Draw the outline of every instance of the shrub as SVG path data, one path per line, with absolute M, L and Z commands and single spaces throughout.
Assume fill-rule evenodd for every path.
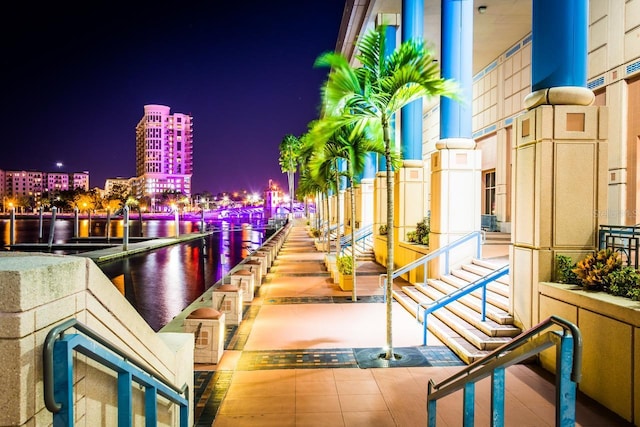
M 597 290 L 608 291 L 608 283 L 607 278 L 609 274 L 621 268 L 622 262 L 620 254 L 609 249 L 603 249 L 595 254 L 591 254 L 577 263 L 575 268 L 572 271 L 576 274 L 585 290 Z
M 336 263 L 338 271 L 342 274 L 347 275 L 353 275 L 353 261 L 351 256 L 344 255 L 336 257 Z
M 570 257 L 562 255 L 556 255 L 556 279 L 559 283 L 574 284 L 581 284 L 580 280 L 576 274 L 573 270 L 576 266 L 576 262 L 575 264 Z
M 318 237 L 322 234 L 321 233 L 319 229 L 313 228 L 312 227 L 311 232 L 312 236 L 317 238 Z
M 626 297 L 636 301 L 640 299 L 640 274 L 634 267 L 627 266 L 613 272 L 608 275 L 607 280 L 609 293 L 618 296 Z
M 430 222 L 429 218 L 427 217 L 420 222 L 416 224 L 416 230 L 407 233 L 407 241 L 418 244 L 427 245 L 429 244 Z
M 382 235 L 387 235 L 387 225 L 383 224 L 379 226 L 379 234 Z

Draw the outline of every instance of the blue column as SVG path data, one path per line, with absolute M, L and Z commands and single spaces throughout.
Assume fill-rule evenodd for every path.
M 588 15 L 588 0 L 533 0 L 532 33 L 532 91 L 561 86 L 572 86 L 587 87 L 587 65 Z
M 385 29 L 385 45 L 384 54 L 385 58 L 392 54 L 396 48 L 397 31 L 397 27 L 392 25 L 387 25 Z M 375 160 L 377 156 L 377 170 L 382 172 L 386 171 L 386 163 L 384 155 L 378 155 L 371 153 L 368 155 L 371 156 L 375 166 Z M 394 138 L 395 134 L 395 114 L 390 129 L 391 138 Z M 367 178 L 366 174 L 364 178 Z
M 456 80 L 461 92 L 461 101 L 456 101 L 446 97 L 441 97 L 440 104 L 440 139 L 457 138 L 472 139 L 472 119 L 473 49 L 473 0 L 442 0 L 441 7 L 441 24 L 442 28 L 441 41 L 441 71 L 444 78 Z
M 370 179 L 375 178 L 376 170 L 376 153 L 368 153 L 365 158 L 365 162 L 363 171 L 359 177 L 358 182 L 364 179 Z
M 422 160 L 422 99 L 418 99 L 401 109 L 401 126 L 402 158 L 405 160 Z M 403 42 L 413 39 L 423 40 L 424 6 L 424 0 L 402 0 L 402 40 Z

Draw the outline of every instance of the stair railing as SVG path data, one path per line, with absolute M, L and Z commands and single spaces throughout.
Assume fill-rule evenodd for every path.
M 43 382 L 45 406 L 53 415 L 53 426 L 73 426 L 75 421 L 73 387 L 73 354 L 74 350 L 110 369 L 117 373 L 118 426 L 131 426 L 133 421 L 133 403 L 132 386 L 134 382 L 145 388 L 145 423 L 148 427 L 157 425 L 157 399 L 159 395 L 179 406 L 180 427 L 187 427 L 189 415 L 189 393 L 187 383 L 179 389 L 154 369 L 145 365 L 83 324 L 72 318 L 51 329 L 45 339 L 43 351 Z M 74 328 L 78 333 L 63 334 L 70 328 Z
M 448 378 L 437 384 L 431 379 L 428 386 L 427 403 L 428 427 L 436 427 L 437 400 L 463 389 L 463 427 L 470 427 L 474 425 L 475 407 L 475 383 L 491 375 L 491 427 L 503 427 L 505 420 L 504 412 L 506 387 L 505 382 L 505 369 L 538 354 L 552 346 L 556 346 L 556 394 L 555 398 L 556 410 L 556 426 L 567 427 L 575 425 L 576 408 L 576 390 L 581 378 L 582 340 L 580 331 L 573 323 L 556 316 L 552 316 L 495 350 L 485 357 L 475 362 Z M 554 330 L 542 334 L 547 328 L 560 325 L 562 331 Z
M 465 235 L 443 247 L 439 248 L 400 268 L 392 273 L 391 281 L 405 273 L 421 267 L 423 268 L 423 275 L 426 284 L 427 274 L 428 262 L 441 255 L 445 255 L 445 269 L 444 274 L 449 274 L 450 268 L 450 254 L 451 250 L 471 240 L 476 239 L 476 257 L 481 257 L 481 246 L 485 239 L 485 231 L 475 231 Z M 384 273 L 379 276 L 379 287 L 386 287 L 387 275 L 388 274 Z M 384 295 L 386 301 L 386 292 Z
M 416 311 L 416 317 L 421 309 L 423 309 L 423 345 L 427 345 L 427 321 L 428 315 L 441 308 L 481 288 L 482 290 L 482 296 L 481 313 L 483 323 L 486 319 L 486 303 L 487 285 L 504 276 L 509 273 L 509 265 L 506 265 L 494 271 L 493 271 L 469 284 L 461 288 L 456 289 L 455 291 L 440 298 L 434 301 L 426 303 L 418 303 L 418 308 Z
M 373 234 L 373 225 L 371 224 L 360 229 L 355 232 L 355 244 L 352 244 L 351 239 L 351 234 L 344 235 L 341 241 L 341 247 L 343 251 L 348 247 L 353 246 L 354 249 L 358 242 L 363 242 L 365 239 Z M 362 248 L 364 249 L 364 242 Z

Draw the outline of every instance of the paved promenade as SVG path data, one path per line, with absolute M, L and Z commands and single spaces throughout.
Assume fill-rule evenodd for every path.
M 227 328 L 225 351 L 218 365 L 196 364 L 196 425 L 223 427 L 297 426 L 301 427 L 376 426 L 427 426 L 426 404 L 427 386 L 430 378 L 437 382 L 460 370 L 463 364 L 451 351 L 430 335 L 428 346 L 422 346 L 422 327 L 396 302 L 393 308 L 393 346 L 403 358 L 391 363 L 378 357 L 385 343 L 386 321 L 382 290 L 378 285 L 378 275 L 385 269 L 373 262 L 365 262 L 358 266 L 356 303 L 351 300 L 351 291 L 345 292 L 333 283 L 323 264 L 324 254 L 317 251 L 303 224 L 299 222 L 292 229 L 254 300 L 246 304 L 243 320 L 239 327 Z M 554 380 L 534 366 L 518 365 L 507 369 L 506 426 L 555 426 L 554 398 Z M 588 399 L 581 399 L 577 406 L 578 426 L 628 426 Z M 457 392 L 438 403 L 438 426 L 462 426 L 462 396 Z M 476 388 L 476 426 L 490 426 L 490 383 L 484 380 Z

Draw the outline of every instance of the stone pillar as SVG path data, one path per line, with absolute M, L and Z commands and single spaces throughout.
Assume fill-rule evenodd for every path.
M 394 251 L 396 253 L 400 241 L 406 241 L 406 236 L 407 232 L 415 230 L 417 223 L 423 220 L 426 215 L 425 205 L 424 176 L 424 164 L 422 160 L 405 160 L 402 168 L 400 168 L 396 174 L 394 182 L 394 222 L 395 220 L 394 228 L 396 239 Z
M 600 220 L 607 220 L 598 214 L 607 210 L 607 107 L 571 105 L 542 105 L 519 117 L 516 122 L 516 144 L 514 156 L 514 226 L 512 230 L 512 284 L 513 288 L 512 309 L 516 323 L 523 328 L 529 328 L 539 322 L 538 283 L 542 281 L 552 281 L 554 274 L 555 256 L 560 254 L 570 256 L 576 260 L 597 249 L 597 233 Z
M 373 224 L 374 220 L 373 218 L 374 214 L 374 178 L 363 178 L 359 186 L 356 187 L 356 227 L 361 228 Z
M 374 250 L 376 261 L 377 262 L 382 265 L 386 265 L 387 256 L 386 235 L 381 238 L 377 238 L 380 234 L 380 226 L 386 226 L 387 218 L 387 202 L 386 179 L 386 172 L 377 172 L 374 182 L 374 190 L 373 194 L 374 204 L 373 233 L 374 231 Z
M 185 332 L 194 334 L 195 338 L 194 363 L 205 364 L 217 364 L 220 360 L 224 352 L 225 314 L 218 311 L 212 308 L 198 308 L 189 314 L 184 321 Z

